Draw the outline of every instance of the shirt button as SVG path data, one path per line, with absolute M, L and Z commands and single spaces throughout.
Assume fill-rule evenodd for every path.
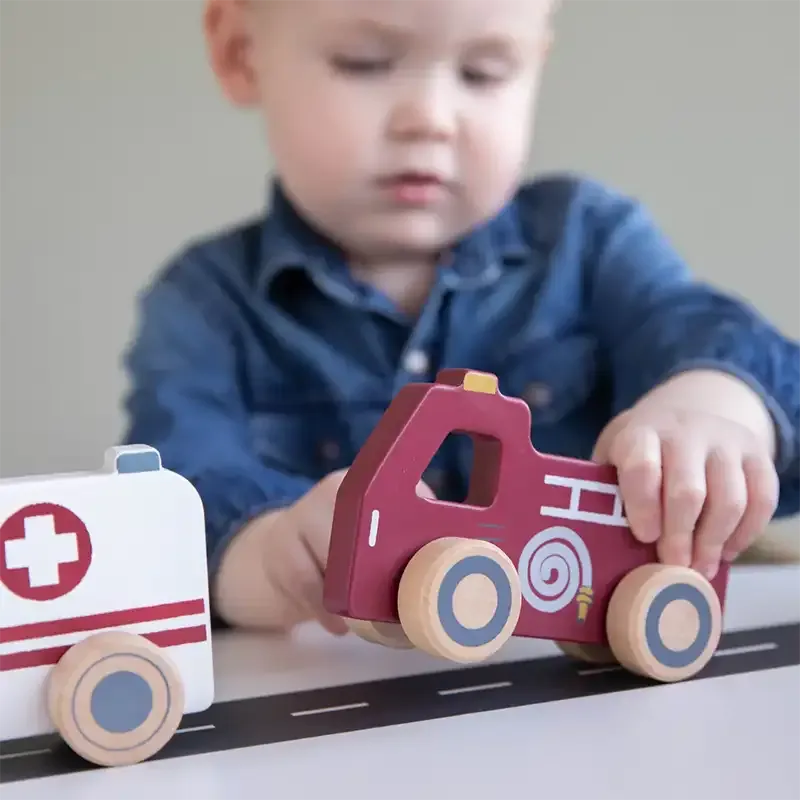
M 404 369 L 410 373 L 419 375 L 425 373 L 428 369 L 429 363 L 427 355 L 423 351 L 417 350 L 412 350 L 407 353 L 404 360 Z
M 525 399 L 529 405 L 535 408 L 543 408 L 549 405 L 552 399 L 552 393 L 550 389 L 546 384 L 540 383 L 532 383 L 527 388 L 524 395 Z
M 333 440 L 325 440 L 320 446 L 320 452 L 323 459 L 327 462 L 334 462 L 340 457 L 341 449 L 338 443 Z

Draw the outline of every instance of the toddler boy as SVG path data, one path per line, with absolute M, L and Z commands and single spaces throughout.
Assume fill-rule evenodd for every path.
M 322 584 L 334 501 L 339 480 L 394 395 L 406 381 L 429 381 L 443 367 L 468 367 L 498 374 L 501 392 L 526 398 L 533 410 L 532 442 L 541 451 L 615 463 L 628 516 L 638 539 L 657 542 L 660 559 L 715 574 L 722 559 L 733 560 L 774 516 L 798 512 L 800 400 L 799 348 L 743 302 L 693 280 L 686 266 L 637 202 L 579 175 L 553 175 L 522 183 L 542 73 L 551 39 L 553 0 L 207 0 L 204 20 L 211 64 L 227 98 L 262 113 L 276 167 L 269 213 L 187 246 L 141 295 L 139 333 L 126 359 L 131 377 L 128 439 L 158 447 L 165 465 L 192 480 L 205 502 L 215 614 L 230 625 L 285 629 L 310 618 L 339 634 L 346 626 L 322 610 Z M 418 489 L 444 499 L 463 498 L 469 465 L 465 443 L 453 438 L 436 454 Z

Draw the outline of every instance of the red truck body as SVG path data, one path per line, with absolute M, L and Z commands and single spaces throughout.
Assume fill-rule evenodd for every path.
M 531 412 L 525 401 L 500 394 L 494 376 L 462 370 L 442 370 L 433 384 L 409 384 L 400 391 L 359 453 L 340 487 L 335 509 L 325 586 L 325 605 L 329 611 L 355 620 L 398 622 L 398 588 L 403 571 L 414 554 L 430 541 L 444 537 L 488 540 L 501 548 L 518 569 L 523 606 L 513 635 L 590 644 L 607 645 L 606 610 L 614 587 L 634 568 L 658 561 L 655 545 L 637 542 L 626 523 L 614 467 L 537 452 L 530 442 Z M 468 497 L 462 504 L 418 496 L 416 487 L 433 456 L 450 433 L 471 434 L 474 444 L 474 464 Z M 724 565 L 711 583 L 723 606 L 729 568 Z

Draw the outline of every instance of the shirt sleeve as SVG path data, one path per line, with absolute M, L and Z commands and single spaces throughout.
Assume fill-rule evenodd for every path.
M 217 287 L 197 287 L 196 271 L 191 282 L 179 279 L 180 270 L 170 270 L 139 297 L 139 327 L 124 360 L 130 386 L 125 403 L 128 420 L 125 442 L 151 445 L 160 451 L 163 465 L 190 480 L 201 495 L 205 511 L 209 574 L 214 576 L 227 543 L 246 522 L 265 511 L 292 503 L 312 486 L 311 479 L 287 474 L 262 462 L 251 448 L 246 410 L 237 385 L 238 364 L 233 327 L 214 304 Z
M 744 301 L 694 279 L 682 258 L 639 203 L 595 186 L 587 190 L 593 195 L 583 210 L 591 220 L 589 237 L 593 250 L 586 262 L 592 265 L 587 281 L 590 314 L 611 371 L 615 414 L 632 405 L 646 392 L 676 374 L 690 369 L 709 368 L 725 371 L 742 379 L 761 397 L 772 417 L 777 433 L 776 465 L 782 489 L 776 517 L 800 512 L 800 347 Z

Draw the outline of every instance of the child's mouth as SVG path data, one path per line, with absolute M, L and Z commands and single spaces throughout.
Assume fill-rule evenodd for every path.
M 394 200 L 404 205 L 429 205 L 441 197 L 445 189 L 445 183 L 436 173 L 408 171 L 391 176 L 381 182 L 381 186 L 389 191 Z

